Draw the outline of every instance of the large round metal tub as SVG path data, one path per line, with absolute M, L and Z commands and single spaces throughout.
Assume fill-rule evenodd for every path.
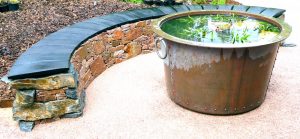
M 179 13 L 162 17 L 153 21 L 153 29 L 161 43 L 162 53 L 166 53 L 164 59 L 165 71 L 165 75 L 168 92 L 171 99 L 176 103 L 188 109 L 195 111 L 209 114 L 226 115 L 243 113 L 254 109 L 261 105 L 265 98 L 269 82 L 279 46 L 282 41 L 288 37 L 291 31 L 291 27 L 280 20 L 259 15 L 242 12 L 226 11 L 195 11 L 191 12 Z M 259 42 L 244 44 L 220 44 L 196 42 L 182 39 L 172 36 L 162 31 L 160 27 L 165 21 L 183 16 L 205 14 L 230 14 L 243 15 L 252 17 L 269 22 L 281 28 L 281 33 L 268 42 Z

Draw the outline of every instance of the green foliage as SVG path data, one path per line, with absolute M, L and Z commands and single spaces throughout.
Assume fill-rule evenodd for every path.
M 13 4 L 17 4 L 21 2 L 18 0 L 9 0 L 9 3 Z
M 280 31 L 280 29 L 276 26 L 273 25 L 266 22 L 264 22 L 260 21 L 259 24 L 260 24 L 258 30 L 259 28 L 259 32 L 265 31 L 269 31 L 279 33 Z
M 251 35 L 247 33 L 248 31 L 247 27 L 245 30 L 244 28 L 244 30 L 241 37 L 240 41 L 243 43 L 247 42 L 249 38 Z
M 120 0 L 126 2 L 134 3 L 138 4 L 143 3 L 143 0 Z
M 208 4 L 218 5 L 222 5 L 226 4 L 227 0 L 212 0 L 209 4 L 208 1 L 206 0 L 190 0 L 193 2 L 191 3 L 200 4 Z
M 226 0 L 212 0 L 211 4 L 216 5 L 222 5 L 226 4 Z
M 206 4 L 207 2 L 207 0 L 192 0 L 192 3 L 199 4 Z
M 20 3 L 20 1 L 18 0 L 0 0 L 0 5 L 3 4 L 9 3 L 14 4 Z
M 6 0 L 0 0 L 0 5 L 3 4 L 5 4 L 9 2 Z
M 251 35 L 247 33 L 248 29 L 246 29 L 248 28 L 244 29 L 242 34 L 236 33 L 233 31 L 231 33 L 231 43 L 233 44 L 237 42 L 239 43 L 243 43 L 248 42 L 248 40 Z

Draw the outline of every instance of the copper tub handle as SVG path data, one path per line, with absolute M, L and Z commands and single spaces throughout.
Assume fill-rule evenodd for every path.
M 156 37 L 155 44 L 155 50 L 159 58 L 164 59 L 167 57 L 167 53 L 168 51 L 167 50 L 168 48 L 163 40 L 163 38 L 159 37 L 157 39 Z M 163 44 L 165 48 L 165 52 L 164 55 L 161 55 L 158 49 L 158 45 L 157 47 L 158 42 L 162 42 L 160 43 L 162 47 L 162 43 Z

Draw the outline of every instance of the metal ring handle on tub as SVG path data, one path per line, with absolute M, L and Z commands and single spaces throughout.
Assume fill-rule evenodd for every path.
M 167 51 L 168 48 L 163 40 L 163 38 L 159 37 L 155 40 L 155 50 L 159 58 L 164 59 L 167 57 L 167 53 L 168 49 Z M 162 55 L 159 53 L 158 46 L 157 47 L 158 42 L 162 42 L 160 43 L 162 47 L 163 44 L 165 48 L 165 52 L 164 55 Z

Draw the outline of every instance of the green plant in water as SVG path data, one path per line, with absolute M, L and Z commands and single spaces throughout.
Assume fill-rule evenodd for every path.
M 188 29 L 183 30 L 183 32 L 179 34 L 183 35 L 181 36 L 187 36 L 189 38 L 194 38 L 194 40 L 201 41 L 201 38 L 205 38 L 208 32 L 208 29 L 206 28 L 190 28 Z
M 269 31 L 279 33 L 280 31 L 280 29 L 276 26 L 273 25 L 266 22 L 260 21 L 259 23 L 259 27 L 258 28 L 259 32 L 265 31 Z
M 231 14 L 233 15 L 225 15 L 221 14 L 219 15 L 214 15 L 189 16 L 188 16 L 168 21 L 162 25 L 162 29 L 169 34 L 180 38 L 194 41 L 203 42 L 228 43 L 233 43 L 231 44 L 240 43 L 246 43 L 258 41 L 265 38 L 265 36 L 270 36 L 280 32 L 280 28 L 268 22 L 252 19 L 248 17 L 237 15 Z
M 248 29 L 246 29 L 248 28 L 244 29 L 241 37 L 240 40 L 242 43 L 248 42 L 248 40 L 251 35 L 247 33 Z
M 244 29 L 242 34 L 241 35 L 237 32 L 236 34 L 233 30 L 231 33 L 231 38 L 232 36 L 231 41 L 232 45 L 233 44 L 237 42 L 237 43 L 242 42 L 240 43 L 244 43 L 248 42 L 248 40 L 251 35 L 247 33 L 248 29 L 246 29 L 248 28 Z
M 183 30 L 183 32 L 179 33 L 183 36 L 187 36 L 189 38 L 193 38 L 197 40 L 198 42 L 200 38 L 201 41 L 201 36 L 202 28 L 196 29 L 190 28 L 188 29 Z
M 210 40 L 213 41 L 214 39 L 214 31 L 209 32 L 211 33 Z
M 183 23 L 190 24 L 195 24 L 196 22 L 196 20 L 190 16 L 187 17 L 189 18 L 182 18 L 178 19 L 178 21 Z

